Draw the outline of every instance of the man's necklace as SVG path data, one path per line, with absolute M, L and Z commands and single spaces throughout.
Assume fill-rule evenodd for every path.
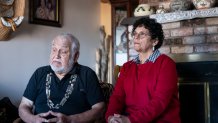
M 62 107 L 68 99 L 72 92 L 74 88 L 74 83 L 75 83 L 77 78 L 77 74 L 71 75 L 68 87 L 67 88 L 64 96 L 60 102 L 60 103 L 55 105 L 52 101 L 50 97 L 51 90 L 50 89 L 51 81 L 52 73 L 48 73 L 50 74 L 47 74 L 46 81 L 46 91 L 47 101 L 47 105 L 48 105 L 50 109 L 59 109 L 61 105 Z

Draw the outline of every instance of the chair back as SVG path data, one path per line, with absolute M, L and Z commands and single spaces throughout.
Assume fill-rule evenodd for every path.
M 119 74 L 120 71 L 122 67 L 123 66 L 115 65 L 114 70 L 114 77 L 115 81 L 117 81 Z

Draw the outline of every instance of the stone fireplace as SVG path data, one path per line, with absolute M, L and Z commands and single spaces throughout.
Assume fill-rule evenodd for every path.
M 161 49 L 162 52 L 172 57 L 176 61 L 178 76 L 179 74 L 179 94 L 181 106 L 181 115 L 182 123 L 218 123 L 218 105 L 217 107 L 218 101 L 218 43 L 218 12 L 216 7 L 210 10 L 214 12 L 214 16 L 208 17 L 203 17 L 190 19 L 186 19 L 178 21 L 166 23 L 162 24 L 164 31 L 165 36 L 165 40 L 162 48 Z M 206 16 L 210 13 L 206 13 Z
M 183 20 L 175 22 L 166 23 L 162 24 L 164 30 L 165 36 L 165 40 L 161 51 L 170 56 L 176 61 L 179 78 L 179 92 L 181 107 L 181 115 L 182 123 L 218 123 L 218 106 L 217 108 L 218 100 L 217 102 L 218 96 L 218 53 L 218 17 L 208 17 L 206 18 L 196 18 L 188 20 Z

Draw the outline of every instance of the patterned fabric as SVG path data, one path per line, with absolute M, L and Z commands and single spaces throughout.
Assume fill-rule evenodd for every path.
M 151 56 L 149 56 L 149 58 L 145 60 L 145 63 L 149 62 L 149 61 L 154 63 L 156 60 L 161 54 L 159 50 L 155 50 Z M 134 59 L 132 60 L 138 64 L 140 64 L 140 63 L 139 55 Z

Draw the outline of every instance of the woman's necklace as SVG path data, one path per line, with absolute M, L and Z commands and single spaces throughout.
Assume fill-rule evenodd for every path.
M 60 102 L 60 103 L 55 105 L 52 101 L 50 97 L 51 89 L 50 91 L 51 79 L 52 73 L 48 73 L 50 74 L 47 74 L 46 81 L 46 91 L 47 101 L 47 105 L 48 105 L 50 109 L 59 109 L 61 105 L 62 107 L 68 99 L 72 92 L 74 88 L 74 86 L 73 88 L 75 81 L 76 83 L 77 75 L 78 74 L 71 75 L 68 87 L 67 86 L 66 92 L 63 98 Z

